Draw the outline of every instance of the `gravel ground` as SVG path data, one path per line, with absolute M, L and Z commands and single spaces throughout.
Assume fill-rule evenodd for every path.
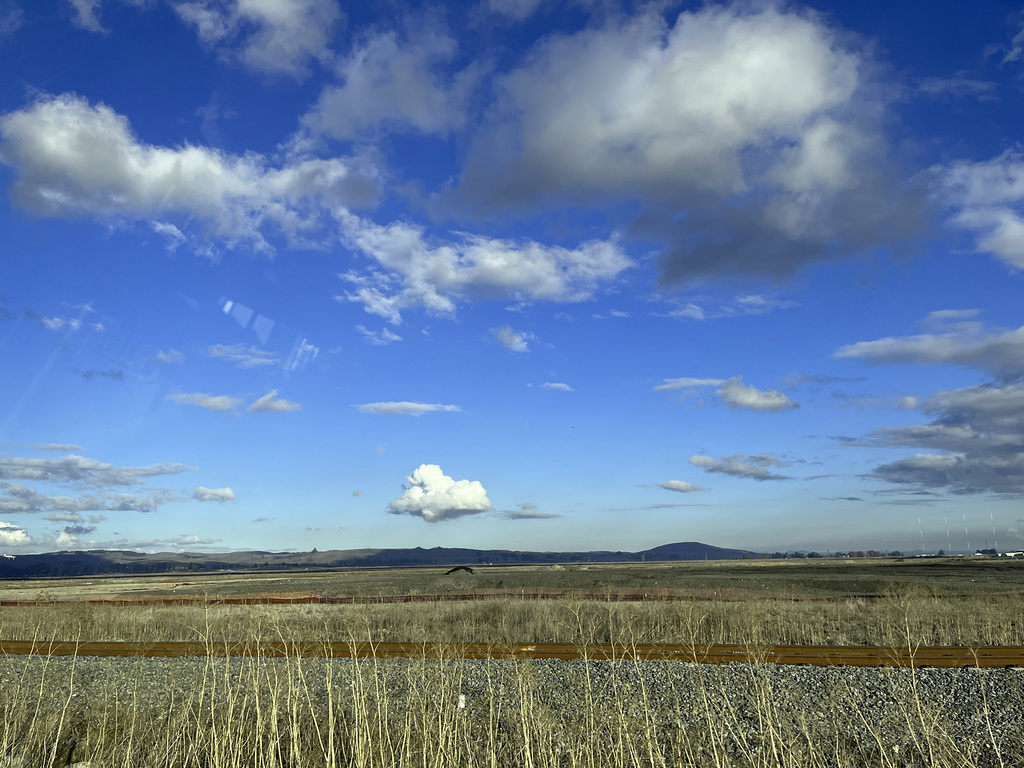
M 139 713 L 162 713 L 188 702 L 238 703 L 258 690 L 297 693 L 305 710 L 324 716 L 329 698 L 335 711 L 352 712 L 357 701 L 392 714 L 442 707 L 492 730 L 496 722 L 514 730 L 523 707 L 550 723 L 552 739 L 570 750 L 574 738 L 625 722 L 662 731 L 720 732 L 738 744 L 762 740 L 768 727 L 785 734 L 805 734 L 807 742 L 860 744 L 864 750 L 912 751 L 921 734 L 939 734 L 939 743 L 974 746 L 975 765 L 1024 764 L 1024 670 L 828 668 L 740 664 L 700 665 L 680 662 L 510 661 L 336 660 L 51 658 L 0 656 L 0 702 L 7 707 L 15 697 L 35 702 L 41 689 L 58 710 L 67 700 L 69 720 L 81 722 L 115 703 Z

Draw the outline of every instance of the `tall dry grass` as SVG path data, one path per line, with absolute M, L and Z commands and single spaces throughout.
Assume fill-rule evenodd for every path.
M 640 661 L 566 662 L 264 658 L 177 660 L 42 658 L 0 658 L 0 768 L 58 768 L 84 762 L 92 768 L 291 768 L 405 766 L 515 768 L 634 766 L 733 766 L 745 768 L 982 767 L 1024 765 L 1024 680 L 1011 672 L 959 674 L 956 691 L 946 689 L 946 677 L 926 671 L 815 671 L 758 664 L 718 667 Z M 565 600 L 351 606 L 108 607 L 78 604 L 0 610 L 0 639 L 73 640 L 199 640 L 210 644 L 249 640 L 498 642 L 771 643 L 906 645 L 939 644 L 1022 644 L 1018 604 L 1011 600 L 954 602 L 919 593 L 892 594 L 882 601 L 602 604 Z
M 870 601 L 853 599 L 834 602 L 797 602 L 767 599 L 736 602 L 597 603 L 571 600 L 527 601 L 504 599 L 481 602 L 444 602 L 427 604 L 246 606 L 107 606 L 78 603 L 3 609 L 0 613 L 0 639 L 25 640 L 36 636 L 56 640 L 166 641 L 210 638 L 216 641 L 235 641 L 240 639 L 337 641 L 353 636 L 376 641 L 439 642 L 625 642 L 860 645 L 903 646 L 909 637 L 919 645 L 1024 645 L 1024 628 L 1019 599 L 1011 597 L 953 599 L 912 592 Z
M 424 766 L 497 768 L 727 766 L 749 768 L 904 767 L 915 766 L 975 768 L 1019 764 L 1024 758 L 1018 730 L 1008 730 L 985 699 L 983 681 L 969 728 L 951 719 L 914 673 L 876 672 L 871 698 L 854 681 L 833 675 L 815 688 L 814 677 L 785 675 L 766 664 L 714 667 L 634 661 L 544 664 L 519 661 L 391 660 L 236 659 L 113 661 L 41 658 L 17 660 L 12 669 L 16 682 L 0 694 L 0 765 L 21 768 L 74 765 L 161 768 L 295 768 Z

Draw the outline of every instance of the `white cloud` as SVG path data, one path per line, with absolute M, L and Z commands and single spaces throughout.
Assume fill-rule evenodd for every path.
M 938 195 L 954 210 L 951 221 L 954 225 L 976 233 L 978 250 L 992 253 L 1014 269 L 1024 269 L 1024 156 L 1018 151 L 1010 150 L 993 159 L 979 162 L 961 161 L 932 169 L 940 184 Z
M 1003 60 L 1004 63 L 1020 61 L 1024 58 L 1024 23 L 1022 23 L 1021 28 L 1017 33 L 1012 40 L 1008 50 Z
M 573 388 L 567 384 L 559 382 L 543 382 L 540 387 L 547 389 L 559 391 L 572 392 Z
M 705 455 L 697 455 L 689 458 L 689 462 L 693 465 L 701 468 L 710 473 L 716 473 L 741 478 L 745 478 L 760 481 L 789 479 L 788 477 L 770 472 L 768 467 L 774 467 L 785 466 L 785 463 L 770 454 L 747 455 L 743 454 L 736 454 L 716 459 Z
M 79 318 L 59 316 L 48 317 L 32 311 L 26 311 L 25 316 L 35 321 L 48 330 L 57 331 L 65 329 L 76 331 L 85 326 L 101 332 L 104 329 L 102 323 L 89 322 L 85 323 Z
M 45 444 L 37 444 L 32 447 L 37 450 L 56 451 L 72 453 L 75 452 L 80 452 L 83 450 L 81 446 L 73 444 L 47 443 Z
M 403 494 L 388 505 L 388 511 L 393 514 L 405 514 L 422 517 L 426 522 L 439 522 L 467 515 L 477 514 L 491 510 L 491 504 L 480 481 L 456 480 L 444 475 L 439 465 L 423 464 L 407 477 Z
M 543 0 L 487 0 L 487 4 L 488 10 L 492 13 L 504 16 L 515 21 L 523 21 L 534 13 L 541 4 Z
M 922 78 L 917 84 L 917 90 L 924 95 L 934 98 L 975 98 L 979 100 L 987 100 L 996 98 L 998 89 L 997 83 L 972 77 L 970 72 L 962 71 L 951 76 L 945 77 L 932 77 Z
M 428 27 L 410 30 L 405 40 L 393 32 L 375 34 L 362 41 L 338 68 L 338 75 L 343 84 L 325 87 L 313 109 L 301 119 L 311 136 L 324 135 L 338 139 L 349 140 L 386 126 L 393 131 L 413 130 L 421 133 L 445 135 L 450 129 L 460 127 L 465 120 L 466 102 L 478 78 L 479 70 L 474 65 L 451 77 L 441 73 L 456 54 L 457 44 L 451 36 Z
M 704 487 L 684 481 L 674 480 L 658 483 L 659 487 L 668 490 L 684 493 L 700 491 L 705 490 Z
M 531 503 L 522 503 L 516 505 L 516 509 L 512 510 L 504 510 L 500 513 L 501 517 L 511 520 L 530 520 L 553 519 L 563 516 L 555 513 L 547 513 L 540 511 L 536 505 Z
M 361 325 L 355 327 L 363 337 L 366 342 L 372 345 L 379 346 L 387 345 L 397 341 L 401 341 L 402 337 L 391 331 L 387 327 L 378 332 L 372 331 Z
M 184 464 L 168 462 L 136 467 L 115 465 L 80 456 L 73 455 L 60 458 L 46 458 L 0 457 L 0 480 L 18 479 L 60 483 L 82 483 L 100 487 L 137 485 L 152 477 L 177 474 L 194 469 Z
M 127 119 L 102 103 L 94 106 L 74 93 L 42 97 L 29 107 L 0 116 L 0 159 L 17 172 L 10 196 L 19 205 L 40 215 L 69 218 L 84 214 L 107 220 L 146 220 L 174 215 L 203 221 L 210 236 L 248 243 L 255 251 L 274 252 L 261 231 L 270 224 L 297 243 L 321 228 L 321 208 L 367 203 L 377 195 L 377 171 L 358 159 L 297 159 L 279 168 L 270 168 L 263 157 L 254 153 L 231 155 L 218 150 L 186 144 L 175 149 L 144 144 L 134 136 Z
M 184 356 L 180 351 L 173 349 L 165 350 L 160 350 L 157 352 L 156 359 L 161 362 L 168 363 L 182 363 L 184 360 Z
M 34 543 L 32 539 L 28 534 L 27 530 L 12 523 L 0 521 L 0 546 L 9 547 L 16 547 L 29 545 Z
M 336 213 L 341 226 L 345 245 L 374 259 L 378 267 L 366 273 L 350 272 L 342 275 L 354 288 L 338 299 L 363 303 L 366 311 L 380 316 L 394 324 L 401 323 L 401 309 L 420 307 L 434 314 L 449 315 L 454 313 L 456 301 L 463 298 L 507 297 L 558 302 L 577 302 L 592 298 L 602 283 L 612 280 L 632 264 L 615 241 L 589 241 L 574 249 L 544 245 L 531 241 L 518 242 L 467 235 L 458 241 L 429 244 L 421 227 L 402 222 L 381 226 L 345 211 Z
M 43 519 L 54 522 L 78 523 L 83 522 L 84 519 L 82 515 L 76 512 L 50 512 L 49 514 L 45 515 Z
M 945 331 L 900 337 L 889 337 L 871 341 L 859 342 L 842 347 L 832 355 L 837 358 L 859 358 L 872 365 L 893 364 L 949 364 L 984 370 L 996 375 L 1024 375 L 1024 325 L 1016 330 L 986 329 L 981 323 L 969 321 L 974 311 L 960 311 L 932 313 L 926 322 L 934 326 L 950 320 L 956 321 Z
M 265 73 L 289 75 L 298 78 L 307 74 L 309 62 L 325 54 L 331 39 L 332 30 L 342 14 L 335 0 L 180 0 L 171 3 L 181 19 L 194 28 L 202 41 L 209 45 L 227 45 L 222 49 L 230 58 L 236 58 L 248 68 Z
M 191 498 L 198 501 L 205 502 L 219 502 L 236 501 L 236 495 L 230 487 L 216 489 L 212 489 L 199 486 L 193 492 Z
M 0 488 L 4 493 L 0 498 L 0 513 L 31 513 L 48 512 L 47 519 L 56 519 L 64 514 L 77 517 L 80 522 L 80 512 L 99 511 L 134 511 L 147 513 L 156 511 L 160 505 L 180 500 L 176 494 L 165 490 L 154 490 L 143 493 L 113 493 L 105 491 L 74 497 L 43 494 L 20 484 L 0 481 Z
M 734 409 L 748 409 L 760 411 L 777 412 L 799 408 L 799 404 L 793 401 L 780 391 L 775 389 L 764 391 L 760 390 L 753 386 L 743 384 L 743 378 L 739 376 L 728 379 L 720 386 L 716 393 L 727 405 Z
M 251 404 L 247 409 L 248 412 L 259 413 L 293 412 L 301 409 L 301 404 L 283 399 L 275 399 L 279 391 L 274 389 Z
M 180 245 L 186 242 L 187 238 L 178 227 L 171 223 L 155 221 L 151 221 L 150 226 L 152 230 L 166 238 L 166 247 L 169 252 L 175 252 Z
M 824 24 L 821 15 L 772 3 L 705 4 L 666 23 L 662 10 L 647 9 L 629 20 L 618 14 L 572 35 L 548 35 L 525 57 L 523 66 L 498 79 L 496 105 L 482 134 L 471 143 L 462 179 L 436 202 L 445 211 L 486 213 L 550 205 L 640 203 L 645 210 L 635 223 L 636 235 L 666 243 L 662 276 L 670 283 L 723 273 L 787 275 L 809 262 L 833 258 L 870 243 L 888 242 L 918 221 L 895 174 L 889 172 L 880 118 L 882 107 L 868 58 Z
M 100 9 L 100 0 L 68 0 L 74 12 L 73 21 L 76 25 L 85 30 L 97 33 L 108 33 L 109 31 L 103 27 L 98 17 L 98 13 Z
M 713 306 L 702 306 L 692 301 L 682 303 L 670 298 L 676 307 L 664 313 L 654 312 L 655 316 L 696 320 L 704 320 L 767 314 L 777 309 L 784 309 L 797 306 L 797 302 L 763 294 L 740 294 L 728 300 L 718 302 Z M 701 299 L 705 304 L 709 303 L 707 299 Z
M 655 386 L 652 391 L 656 392 L 660 392 L 709 386 L 717 386 L 726 382 L 722 379 L 703 379 L 687 377 L 681 378 L 665 379 L 663 384 Z
M 438 411 L 445 412 L 459 412 L 463 409 L 456 405 L 436 404 L 402 401 L 391 401 L 362 404 L 354 406 L 361 412 L 379 415 L 386 415 L 403 414 L 419 416 L 425 413 Z
M 491 332 L 505 348 L 515 352 L 525 353 L 529 351 L 528 341 L 535 338 L 532 334 L 516 331 L 508 325 L 492 328 Z
M 22 25 L 24 21 L 24 14 L 21 8 L 15 6 L 0 10 L 0 41 L 12 37 Z
M 242 343 L 227 345 L 220 344 L 209 347 L 208 354 L 212 357 L 225 359 L 236 364 L 239 368 L 249 368 L 270 365 L 277 365 L 280 361 L 279 357 L 275 354 L 256 346 L 248 346 Z
M 988 384 L 949 391 L 938 392 L 920 406 L 934 418 L 931 423 L 880 428 L 870 433 L 868 444 L 911 447 L 940 453 L 919 454 L 879 466 L 869 476 L 891 483 L 912 484 L 927 488 L 944 488 L 956 493 L 992 492 L 1018 495 L 1024 493 L 1024 384 Z
M 176 393 L 168 398 L 179 404 L 194 405 L 208 410 L 217 411 L 227 411 L 235 409 L 242 403 L 242 399 L 223 395 L 210 395 L 206 393 Z

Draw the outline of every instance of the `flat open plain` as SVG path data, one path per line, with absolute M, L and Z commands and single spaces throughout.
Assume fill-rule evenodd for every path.
M 0 656 L 0 765 L 114 765 L 179 766 L 420 765 L 883 766 L 998 766 L 1024 763 L 1024 673 L 1019 669 L 943 669 L 777 666 L 759 649 L 771 645 L 886 647 L 912 653 L 924 646 L 1024 646 L 1024 561 L 950 558 L 946 559 L 698 562 L 579 566 L 474 567 L 474 574 L 420 568 L 365 571 L 91 578 L 0 583 L 0 600 L 22 603 L 0 607 L 0 641 L 192 643 L 210 650 L 206 658 L 93 658 L 82 655 Z M 750 652 L 743 662 L 714 666 L 684 661 L 646 661 L 642 653 L 571 661 L 556 658 L 464 659 L 458 650 L 464 644 L 555 644 L 584 649 L 598 642 L 636 650 L 668 643 L 691 648 L 726 643 Z M 287 648 L 294 643 L 325 647 L 403 643 L 436 649 L 417 658 L 308 658 Z M 240 643 L 251 649 L 239 658 L 223 658 L 223 648 Z M 254 650 L 272 641 L 285 655 Z M 327 602 L 356 598 L 371 600 L 357 605 Z M 271 604 L 273 597 L 287 596 L 293 604 Z M 397 602 L 412 595 L 427 602 Z

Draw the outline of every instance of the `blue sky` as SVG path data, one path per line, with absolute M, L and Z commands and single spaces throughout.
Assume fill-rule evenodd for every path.
M 11 553 L 89 548 L 196 550 L 463 546 L 544 550 L 636 550 L 684 539 L 759 550 L 1024 549 L 1024 282 L 1024 166 L 1019 137 L 1024 77 L 1024 7 L 1013 3 L 645 3 L 482 0 L 460 4 L 346 4 L 327 0 L 0 0 L 0 549 Z

